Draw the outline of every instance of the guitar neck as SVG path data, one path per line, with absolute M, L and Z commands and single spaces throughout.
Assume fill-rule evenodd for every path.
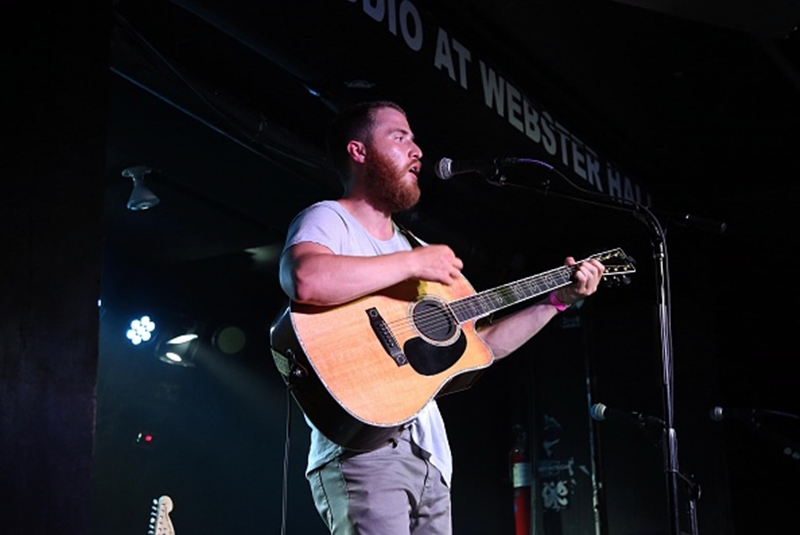
M 562 266 L 546 272 L 535 275 L 450 302 L 449 305 L 456 320 L 460 323 L 486 316 L 494 312 L 536 297 L 561 287 L 570 285 L 575 266 Z

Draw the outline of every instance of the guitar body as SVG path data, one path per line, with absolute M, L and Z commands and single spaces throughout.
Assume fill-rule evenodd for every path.
M 440 395 L 469 387 L 493 360 L 492 352 L 476 333 L 474 319 L 459 324 L 448 311 L 447 303 L 475 292 L 463 276 L 457 283 L 449 286 L 428 282 L 408 281 L 389 288 L 380 293 L 335 307 L 314 307 L 294 303 L 274 322 L 271 333 L 274 358 L 295 399 L 313 424 L 332 441 L 350 449 L 370 450 L 384 443 L 397 433 L 400 426 L 413 419 L 429 401 Z

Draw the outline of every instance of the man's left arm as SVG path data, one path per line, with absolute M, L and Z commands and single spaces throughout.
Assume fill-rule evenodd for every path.
M 479 331 L 479 335 L 492 350 L 496 360 L 507 356 L 520 347 L 535 335 L 554 317 L 559 313 L 556 305 L 552 304 L 549 299 L 545 299 L 506 317 L 495 323 L 485 326 Z M 597 289 L 605 268 L 601 263 L 593 259 L 581 263 L 577 266 L 573 275 L 573 281 L 570 285 L 557 289 L 556 294 L 559 301 L 566 305 L 570 305 L 593 294 Z M 571 266 L 576 264 L 574 258 L 570 257 L 566 259 L 566 265 Z

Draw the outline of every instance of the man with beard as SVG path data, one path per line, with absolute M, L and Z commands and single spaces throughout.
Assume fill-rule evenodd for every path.
M 421 197 L 418 182 L 422 156 L 403 110 L 392 102 L 367 102 L 344 110 L 332 123 L 327 140 L 330 158 L 345 184 L 345 196 L 335 201 L 323 201 L 306 208 L 291 223 L 280 264 L 280 282 L 286 294 L 297 303 L 323 306 L 344 304 L 410 279 L 451 285 L 460 277 L 463 264 L 449 246 L 434 244 L 414 247 L 392 219 L 392 214 L 413 207 Z M 319 512 L 332 534 L 390 535 L 405 534 L 451 534 L 450 485 L 452 466 L 450 449 L 442 418 L 435 400 L 430 402 L 403 428 L 401 434 L 370 452 L 348 451 L 325 437 L 309 420 L 312 435 L 306 474 Z M 483 328 L 479 334 L 497 359 L 505 357 L 535 335 L 557 312 L 595 292 L 605 267 L 591 259 L 576 266 L 572 283 L 553 292 L 549 297 Z M 576 264 L 571 256 L 566 264 Z

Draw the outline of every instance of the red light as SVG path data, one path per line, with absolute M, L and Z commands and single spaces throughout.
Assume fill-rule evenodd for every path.
M 148 432 L 139 432 L 134 442 L 138 445 L 147 446 L 153 445 L 155 441 L 154 435 Z

